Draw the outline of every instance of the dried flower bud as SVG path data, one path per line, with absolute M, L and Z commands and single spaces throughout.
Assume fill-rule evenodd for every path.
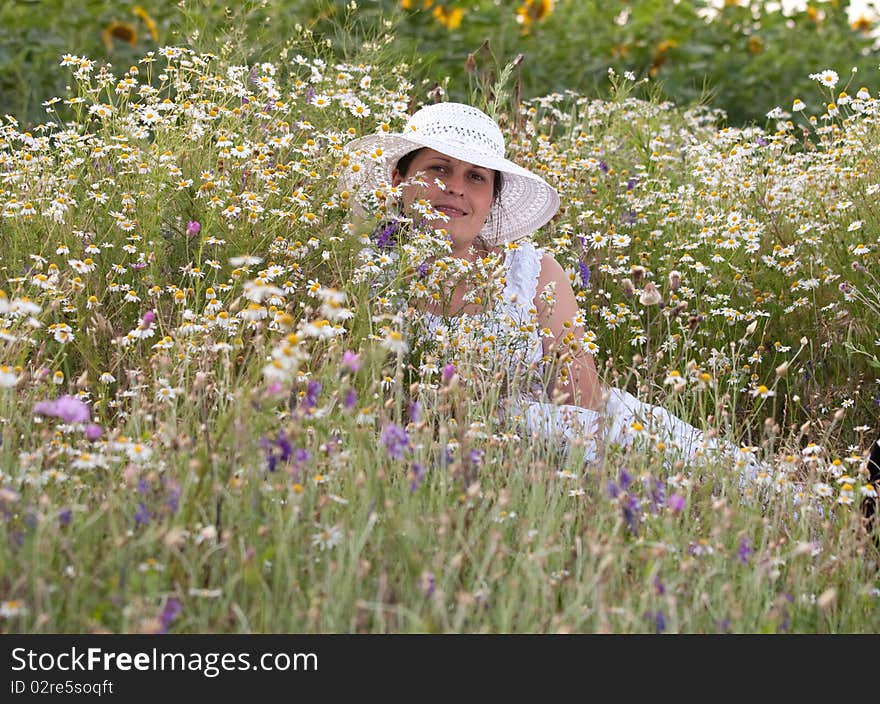
M 677 317 L 679 315 L 688 308 L 688 301 L 679 301 L 674 307 L 671 313 L 673 317 Z
M 676 270 L 674 270 L 669 273 L 669 287 L 672 292 L 676 291 L 680 288 L 681 284 L 681 274 Z
M 631 268 L 631 275 L 633 279 L 636 283 L 645 275 L 646 271 L 644 267 L 639 265 L 632 265 Z
M 639 301 L 642 305 L 647 306 L 658 305 L 662 303 L 662 297 L 658 289 L 651 281 L 646 282 L 639 297 Z
M 633 283 L 630 279 L 626 279 L 622 281 L 621 285 L 623 289 L 623 292 L 626 298 L 632 298 L 635 292 L 635 288 Z

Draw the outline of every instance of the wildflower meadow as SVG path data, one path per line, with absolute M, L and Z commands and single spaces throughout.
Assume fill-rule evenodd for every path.
M 10 633 L 527 632 L 702 633 L 868 633 L 880 629 L 878 551 L 861 506 L 876 495 L 866 460 L 878 430 L 880 186 L 880 75 L 842 65 L 805 66 L 806 91 L 762 108 L 767 125 L 730 126 L 721 108 L 666 101 L 650 77 L 606 68 L 607 97 L 567 90 L 525 98 L 514 60 L 490 74 L 475 66 L 467 98 L 502 124 L 510 158 L 542 175 L 559 190 L 563 208 L 534 238 L 567 269 L 602 377 L 759 456 L 763 470 L 744 482 L 738 458 L 716 458 L 696 468 L 668 460 L 649 426 L 632 448 L 607 447 L 599 462 L 584 464 L 582 449 L 527 436 L 495 411 L 506 380 L 492 361 L 495 341 L 452 326 L 431 345 L 415 344 L 411 325 L 418 301 L 438 297 L 442 280 L 469 278 L 490 299 L 501 283 L 498 262 L 490 257 L 471 266 L 448 256 L 443 234 L 390 215 L 392 188 L 374 193 L 367 213 L 357 212 L 339 178 L 359 167 L 344 148 L 355 136 L 399 130 L 417 106 L 449 97 L 448 86 L 418 79 L 383 25 L 350 55 L 302 26 L 279 54 L 240 64 L 229 45 L 210 52 L 187 44 L 156 46 L 124 66 L 109 66 L 72 51 L 57 61 L 70 92 L 43 101 L 44 119 L 30 126 L 6 114 L 0 126 L 0 630 Z

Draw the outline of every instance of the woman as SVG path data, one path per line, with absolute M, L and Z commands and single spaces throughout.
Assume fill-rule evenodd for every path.
M 608 442 L 628 446 L 638 437 L 646 437 L 670 455 L 690 461 L 707 449 L 720 449 L 716 441 L 705 438 L 702 432 L 658 406 L 643 403 L 626 391 L 601 385 L 593 358 L 584 344 L 584 327 L 569 278 L 555 258 L 523 238 L 547 224 L 560 206 L 556 190 L 537 175 L 506 159 L 504 140 L 498 125 L 488 115 L 471 106 L 455 103 L 441 103 L 424 107 L 411 116 L 402 133 L 370 135 L 348 143 L 349 169 L 342 177 L 343 185 L 353 192 L 356 213 L 385 205 L 385 194 L 398 197 L 401 210 L 447 232 L 453 257 L 472 263 L 496 251 L 504 254 L 505 287 L 499 301 L 478 304 L 466 283 L 451 284 L 442 311 L 437 304 L 420 312 L 423 338 L 446 337 L 466 320 L 469 327 L 485 332 L 484 337 L 503 342 L 511 331 L 530 330 L 527 345 L 499 345 L 508 373 L 531 375 L 505 403 L 508 416 L 524 423 L 530 433 L 585 443 L 587 460 L 596 460 Z

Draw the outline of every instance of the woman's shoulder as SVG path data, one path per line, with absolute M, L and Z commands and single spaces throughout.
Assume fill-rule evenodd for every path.
M 571 279 L 569 275 L 555 257 L 549 252 L 543 250 L 539 250 L 540 264 L 540 272 L 538 276 L 538 280 L 537 293 L 544 291 L 547 287 L 552 287 L 557 290 L 571 286 Z

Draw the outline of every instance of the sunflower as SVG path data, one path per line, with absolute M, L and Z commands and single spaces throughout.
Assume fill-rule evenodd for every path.
M 448 10 L 442 6 L 436 6 L 433 11 L 433 15 L 435 19 L 446 27 L 450 32 L 460 27 L 464 13 L 463 8 L 455 7 Z
M 113 50 L 113 40 L 117 39 L 133 46 L 137 45 L 138 37 L 136 29 L 130 24 L 114 20 L 104 28 L 102 35 L 103 42 L 108 51 Z
M 542 21 L 548 17 L 552 12 L 553 8 L 553 0 L 525 0 L 524 4 L 516 9 L 516 20 L 519 24 L 523 25 L 524 31 L 528 31 L 529 26 L 533 23 Z
M 135 6 L 132 10 L 133 14 L 143 21 L 153 41 L 158 41 L 158 32 L 156 23 L 143 7 L 139 6 Z

